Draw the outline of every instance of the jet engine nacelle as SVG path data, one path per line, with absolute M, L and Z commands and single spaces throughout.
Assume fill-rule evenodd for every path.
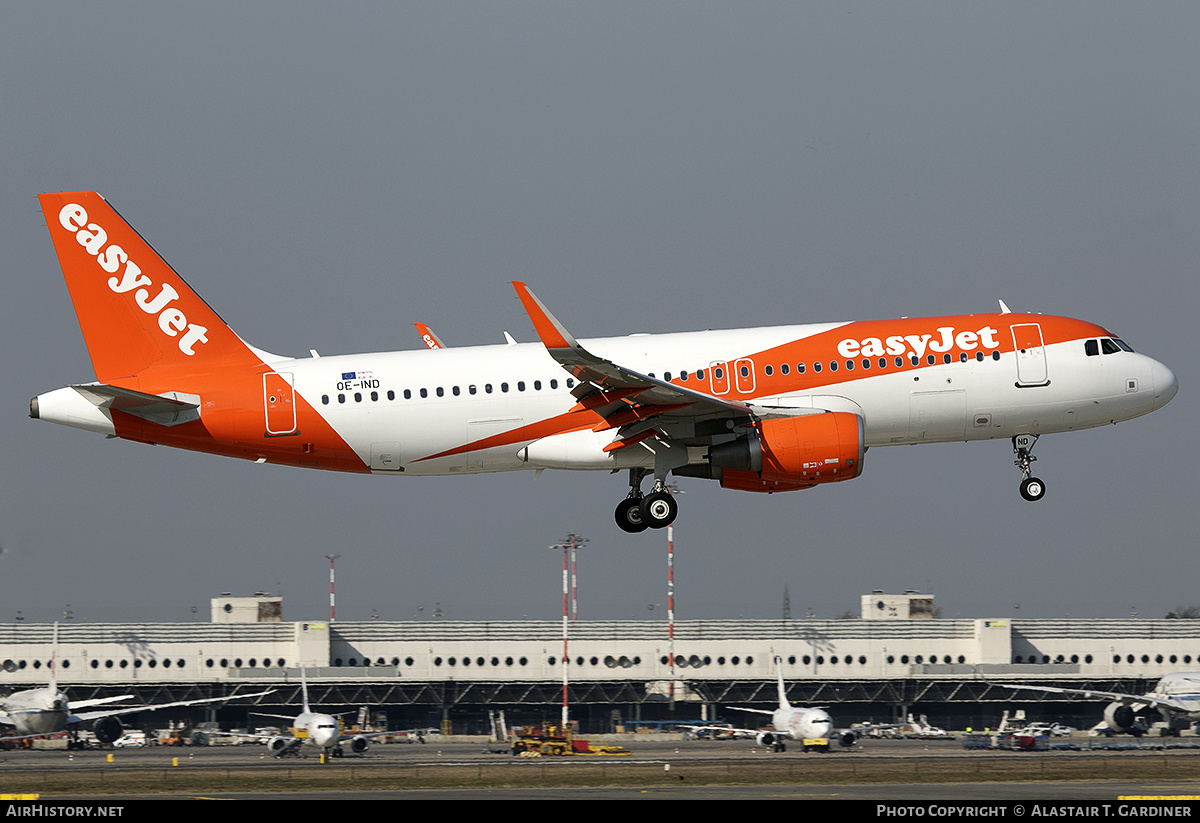
M 267 742 L 267 748 L 274 754 L 279 754 L 288 749 L 290 742 L 288 738 L 281 736 L 276 736 L 271 738 Z
M 1119 702 L 1113 702 L 1105 709 L 1104 718 L 1107 725 L 1113 732 L 1122 733 L 1129 733 L 1139 737 L 1145 730 L 1138 720 L 1132 707 Z
M 769 748 L 773 747 L 783 740 L 777 733 L 768 731 L 760 731 L 755 738 L 758 745 Z
M 93 725 L 92 730 L 96 738 L 104 745 L 109 745 L 121 737 L 124 733 L 124 729 L 119 720 L 115 717 L 104 717 L 96 720 Z
M 351 739 L 350 748 L 354 753 L 359 754 L 366 752 L 369 747 L 369 741 L 367 737 L 361 735 L 357 735 Z
M 851 731 L 845 731 L 837 735 L 837 742 L 844 747 L 851 747 L 858 741 L 858 735 Z
M 857 477 L 861 472 L 865 449 L 863 418 L 850 412 L 825 412 L 794 417 L 775 418 L 758 421 L 749 437 L 713 446 L 709 451 L 711 466 L 721 469 L 720 483 L 723 488 L 769 493 L 802 489 L 821 484 L 845 481 Z

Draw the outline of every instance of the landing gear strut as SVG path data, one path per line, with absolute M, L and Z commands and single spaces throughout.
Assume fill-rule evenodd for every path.
M 1038 501 L 1045 495 L 1045 484 L 1041 479 L 1031 476 L 1031 465 L 1037 458 L 1032 455 L 1032 450 L 1038 439 L 1038 435 L 1028 434 L 1023 434 L 1012 437 L 1013 449 L 1018 458 L 1013 462 L 1021 470 L 1023 477 L 1020 487 L 1020 494 L 1026 501 Z

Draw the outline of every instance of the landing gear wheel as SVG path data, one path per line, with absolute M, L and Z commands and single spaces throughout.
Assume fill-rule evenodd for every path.
M 1041 479 L 1034 477 L 1027 477 L 1020 483 L 1020 493 L 1023 498 L 1028 501 L 1038 501 L 1045 495 L 1045 484 Z
M 643 516 L 641 508 L 642 499 L 638 497 L 624 499 L 616 508 L 615 517 L 617 524 L 622 530 L 628 533 L 638 533 L 644 531 L 648 526 Z
M 641 516 L 644 523 L 651 528 L 663 528 L 671 524 L 677 516 L 678 506 L 669 492 L 657 491 L 643 497 L 640 507 Z

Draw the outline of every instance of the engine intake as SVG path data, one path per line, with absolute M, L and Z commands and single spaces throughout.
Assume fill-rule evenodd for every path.
M 1105 708 L 1104 716 L 1105 722 L 1113 732 L 1122 733 L 1129 733 L 1139 737 L 1146 730 L 1139 721 L 1133 708 L 1123 703 L 1115 702 Z
M 96 720 L 93 725 L 92 730 L 96 738 L 104 745 L 110 745 L 124 734 L 124 729 L 119 720 L 115 717 L 104 717 Z

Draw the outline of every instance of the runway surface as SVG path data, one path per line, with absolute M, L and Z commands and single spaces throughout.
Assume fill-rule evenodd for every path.
M 929 801 L 972 800 L 1112 800 L 1125 795 L 1200 795 L 1200 749 L 1136 750 L 1121 752 L 966 752 L 958 742 L 867 741 L 848 750 L 772 753 L 747 741 L 685 741 L 666 735 L 647 735 L 621 741 L 632 753 L 624 757 L 519 759 L 484 741 L 447 741 L 372 746 L 366 753 L 321 761 L 318 756 L 275 758 L 259 745 L 195 748 L 155 747 L 110 751 L 13 751 L 0 753 L 0 771 L 6 791 L 29 791 L 57 799 L 172 797 L 277 798 L 351 799 L 422 798 L 459 799 L 588 799 L 827 799 Z

